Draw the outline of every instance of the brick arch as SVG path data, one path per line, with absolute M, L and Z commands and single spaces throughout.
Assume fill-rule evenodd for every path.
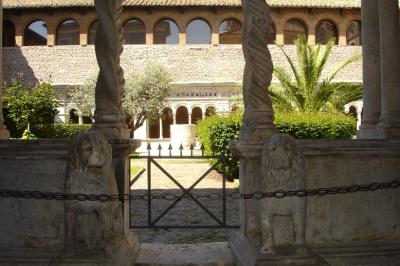
M 5 39 L 1 40 L 6 43 L 5 47 L 9 47 L 16 46 L 16 35 L 17 31 L 15 23 L 10 19 L 6 18 L 7 19 L 2 19 L 4 20 L 0 23 L 3 23 L 3 36 L 5 35 Z M 8 27 L 9 28 L 4 27 L 4 23 L 5 24 L 8 23 L 9 23 L 11 27 L 12 28 Z
M 233 17 L 226 17 L 225 19 L 221 20 L 220 21 L 218 25 L 218 29 L 219 43 L 232 44 L 240 44 L 242 39 L 243 23 L 239 20 Z M 221 36 L 220 28 L 223 22 L 225 22 L 226 21 L 233 21 L 237 22 L 240 26 L 240 35 L 236 34 L 236 36 L 233 34 L 232 33 L 230 37 L 228 34 Z
M 176 20 L 178 19 L 176 19 L 171 16 L 168 16 L 164 15 L 160 17 L 155 20 L 154 21 L 150 26 L 152 27 L 150 28 L 154 30 L 154 27 L 160 22 L 164 20 L 169 20 L 175 23 L 178 28 L 179 32 L 181 29 L 181 25 L 179 25 L 178 21 Z
M 185 28 L 186 36 L 186 42 L 188 45 L 188 30 L 187 30 L 190 24 L 194 21 L 199 20 L 204 22 L 208 25 L 210 33 L 209 35 L 210 39 L 210 45 L 212 42 L 212 34 L 215 30 L 215 25 L 213 28 L 213 25 L 210 21 L 206 19 L 202 16 L 195 16 L 197 17 L 192 17 L 186 24 Z
M 148 25 L 146 25 L 145 20 L 142 18 L 137 16 L 134 16 L 126 18 L 122 24 L 123 28 L 124 28 L 125 42 L 127 44 L 146 44 L 146 33 L 148 29 Z M 127 37 L 127 32 L 125 29 L 126 24 L 130 21 L 139 21 L 143 26 L 144 27 L 143 31 L 144 37 L 143 35 L 144 39 L 145 40 L 141 40 L 137 42 L 139 43 L 132 43 Z
M 74 42 L 73 41 L 73 45 L 79 45 L 80 43 L 80 41 L 81 25 L 80 21 L 72 18 L 66 18 L 58 23 L 56 28 L 55 35 L 56 36 L 55 40 L 57 45 L 60 45 L 61 40 L 60 42 L 59 38 L 60 40 L 59 31 L 61 26 L 67 21 L 75 21 L 77 23 L 78 27 L 78 34 L 76 43 Z
M 34 19 L 29 22 L 30 23 L 25 24 L 24 30 L 23 33 L 23 45 L 28 46 L 28 45 L 32 46 L 43 45 L 43 46 L 47 45 L 49 31 L 48 28 L 48 23 L 45 21 L 41 19 Z M 27 31 L 30 26 L 34 23 L 36 23 L 37 22 L 43 22 L 46 26 L 46 36 L 45 40 L 41 40 L 43 41 L 43 44 L 37 44 L 40 42 L 40 38 L 41 36 L 38 38 L 33 35 L 31 36 L 32 40 L 29 40 L 27 34 L 29 34 Z M 35 39 L 37 40 L 34 40 Z
M 309 25 L 308 24 L 305 19 L 302 18 L 298 16 L 294 16 L 284 21 L 283 25 L 284 43 L 287 44 L 288 44 L 288 41 L 285 41 L 285 37 L 287 37 L 285 33 L 285 28 L 287 24 L 291 21 L 296 21 L 300 22 L 303 26 L 305 31 L 306 38 L 308 38 L 310 31 Z M 291 42 L 290 44 L 292 44 Z
M 318 43 L 317 36 L 318 28 L 324 20 L 325 21 L 332 23 L 334 25 L 336 32 L 336 37 L 335 44 L 337 45 L 339 43 L 340 33 L 341 33 L 340 29 L 341 29 L 339 25 L 335 20 L 328 16 L 320 19 L 315 23 L 315 30 L 314 28 L 316 39 L 316 43 Z
M 157 42 L 157 36 L 155 34 L 155 29 L 158 24 L 162 21 L 170 21 L 174 23 L 177 28 L 178 32 L 177 33 L 177 43 L 175 44 L 179 44 L 180 38 L 179 39 L 179 34 L 181 31 L 179 24 L 173 19 L 167 16 L 163 16 L 159 18 L 153 23 L 152 24 L 152 28 L 153 40 L 153 44 L 156 44 Z

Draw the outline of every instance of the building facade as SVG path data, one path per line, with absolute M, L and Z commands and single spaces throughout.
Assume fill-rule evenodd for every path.
M 135 137 L 143 139 L 162 139 L 171 137 L 170 124 L 194 124 L 200 119 L 213 112 L 222 113 L 230 112 L 234 106 L 233 96 L 237 95 L 243 72 L 244 62 L 241 47 L 241 33 L 243 22 L 240 0 L 206 0 L 180 1 L 150 0 L 146 1 L 130 0 L 125 2 L 122 18 L 125 42 L 122 64 L 127 75 L 131 72 L 140 71 L 146 62 L 156 62 L 165 65 L 173 77 L 174 89 L 170 96 L 168 106 L 160 112 L 165 114 L 162 120 L 148 123 L 135 133 Z M 8 82 L 22 72 L 26 82 L 34 83 L 38 80 L 49 80 L 58 88 L 61 102 L 59 122 L 90 123 L 90 119 L 81 115 L 78 108 L 70 101 L 66 88 L 84 83 L 86 79 L 93 77 L 98 72 L 93 45 L 96 33 L 97 20 L 92 1 L 86 0 L 67 0 L 63 1 L 47 0 L 29 1 L 3 0 L 4 12 L 3 22 L 4 70 L 4 79 Z M 293 41 L 300 34 L 306 34 L 309 44 L 325 43 L 333 36 L 337 41 L 333 52 L 330 65 L 356 53 L 361 53 L 361 33 L 360 0 L 313 1 L 297 0 L 269 0 L 271 10 L 274 30 L 265 41 L 270 47 L 274 62 L 288 67 L 282 55 L 273 43 L 287 46 L 290 54 L 295 57 Z M 339 75 L 338 81 L 358 82 L 362 80 L 361 61 L 350 72 Z

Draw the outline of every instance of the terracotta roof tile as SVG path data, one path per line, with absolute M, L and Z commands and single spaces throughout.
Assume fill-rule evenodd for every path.
M 124 5 L 129 6 L 240 6 L 240 0 L 125 0 Z M 266 0 L 271 7 L 304 7 L 327 8 L 360 8 L 361 0 Z M 76 7 L 93 6 L 93 0 L 3 0 L 3 6 L 5 9 L 22 8 L 60 7 L 71 7 L 78 6 Z

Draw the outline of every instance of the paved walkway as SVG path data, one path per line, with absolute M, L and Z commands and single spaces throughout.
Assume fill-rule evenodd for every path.
M 142 243 L 154 243 L 177 244 L 217 242 L 226 241 L 239 229 L 133 229 Z M 213 225 L 219 224 L 208 214 L 193 200 L 184 198 L 179 202 L 157 222 L 157 225 L 186 225 L 190 226 Z M 156 162 L 161 166 L 179 182 L 183 187 L 188 188 L 201 176 L 210 168 L 209 161 L 202 159 L 186 159 L 182 160 L 172 159 L 156 159 Z M 151 169 L 152 183 L 152 195 L 158 195 L 164 193 L 168 193 L 176 195 L 181 195 L 182 191 L 160 170 L 153 163 Z M 222 176 L 215 171 L 211 171 L 192 191 L 194 194 L 202 196 L 212 193 L 222 193 Z M 148 212 L 147 214 L 148 202 L 141 200 L 133 200 L 131 203 L 131 225 L 146 225 L 148 220 Z M 227 225 L 239 225 L 239 219 L 238 200 L 227 199 L 226 204 L 227 213 L 226 218 Z M 206 198 L 200 197 L 199 201 L 216 216 L 219 220 L 223 220 L 222 207 L 222 199 Z M 152 217 L 153 221 L 168 208 L 168 206 L 174 202 L 158 199 L 151 201 Z M 147 170 L 131 188 L 132 190 L 132 195 L 144 195 L 147 191 Z M 237 180 L 234 182 L 226 182 L 227 193 L 237 191 L 239 185 Z M 146 160 L 134 160 L 132 166 L 147 168 L 147 164 Z

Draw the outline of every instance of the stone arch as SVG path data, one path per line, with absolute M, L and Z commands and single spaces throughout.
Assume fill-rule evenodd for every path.
M 146 27 L 143 21 L 139 19 L 135 18 L 131 18 L 126 21 L 123 25 L 124 33 L 125 44 L 145 44 L 146 42 Z
M 171 108 L 169 107 L 167 107 L 163 109 L 162 114 L 162 132 L 163 138 L 171 138 L 171 126 L 173 123 L 173 112 Z
M 361 30 L 361 22 L 357 20 L 354 20 L 349 23 L 349 24 L 346 31 L 346 43 L 347 45 L 356 46 L 360 46 L 362 45 Z
M 284 44 L 293 44 L 296 38 L 300 35 L 305 35 L 306 38 L 308 38 L 308 28 L 306 23 L 304 20 L 297 18 L 294 18 L 287 20 L 284 25 Z
M 56 45 L 79 45 L 80 43 L 80 28 L 79 24 L 76 20 L 72 19 L 67 19 L 60 23 L 57 28 L 56 35 Z
M 238 19 L 234 18 L 230 18 L 223 20 L 219 25 L 219 43 L 222 44 L 241 44 L 242 29 L 242 25 L 240 21 Z
M 153 43 L 156 44 L 179 44 L 179 28 L 176 22 L 173 20 L 169 18 L 165 18 L 160 20 L 154 25 L 153 30 Z
M 179 106 L 176 111 L 176 124 L 189 124 L 189 118 L 188 111 L 187 107 L 183 106 Z
M 189 44 L 211 44 L 211 27 L 210 23 L 206 20 L 202 18 L 195 18 L 190 21 L 186 26 L 186 43 Z
M 316 43 L 322 44 L 324 45 L 328 43 L 329 39 L 334 38 L 335 38 L 335 43 L 337 46 L 339 37 L 338 32 L 338 28 L 336 24 L 331 20 L 325 19 L 318 21 L 315 31 Z
M 95 42 L 95 38 L 97 30 L 98 24 L 99 24 L 98 20 L 93 21 L 91 24 L 90 24 L 87 37 L 88 37 L 88 43 L 89 45 L 93 45 Z
M 8 20 L 3 20 L 3 24 L 2 43 L 3 47 L 8 47 L 17 45 L 16 44 L 15 38 L 16 34 L 16 31 L 14 23 Z
M 216 114 L 216 108 L 213 106 L 209 106 L 206 108 L 205 117 L 209 117 Z
M 48 33 L 47 25 L 44 21 L 40 20 L 34 20 L 27 25 L 24 32 L 23 43 L 23 45 L 28 46 L 42 46 L 47 45 L 47 41 Z
M 191 124 L 197 124 L 197 122 L 203 118 L 202 110 L 201 107 L 197 106 L 196 106 L 192 108 L 191 117 Z

